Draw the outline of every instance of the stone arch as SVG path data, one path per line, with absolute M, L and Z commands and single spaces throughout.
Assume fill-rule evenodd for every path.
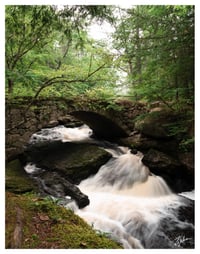
M 90 127 L 98 138 L 110 140 L 114 140 L 115 138 L 128 136 L 128 131 L 125 125 L 120 119 L 121 114 L 115 111 L 111 112 L 107 111 L 103 112 L 98 112 L 97 110 L 89 111 L 86 109 L 86 105 L 82 108 L 74 107 L 71 101 L 59 100 L 36 100 L 30 108 L 28 112 L 26 112 L 26 108 L 28 104 L 28 98 L 23 98 L 17 103 L 14 101 L 6 101 L 6 160 L 10 160 L 14 158 L 23 152 L 26 145 L 31 135 L 37 131 L 43 128 L 49 127 L 53 122 L 53 125 L 65 124 L 68 120 L 67 118 L 71 117 L 77 119 L 90 126 Z M 26 115 L 25 121 L 23 121 L 25 113 Z

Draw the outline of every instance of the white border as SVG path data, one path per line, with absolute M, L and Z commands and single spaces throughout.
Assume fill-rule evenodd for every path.
M 101 0 L 65 0 L 33 0 L 29 2 L 30 1 L 24 0 L 1 0 L 1 4 L 6 5 L 15 5 L 22 4 L 26 5 L 31 4 L 29 5 L 39 4 L 37 5 L 45 4 L 49 4 L 49 5 L 53 4 L 60 5 L 58 4 L 64 5 L 62 4 L 69 5 L 121 5 L 145 5 L 149 4 L 158 5 L 194 5 L 199 2 L 197 1 L 199 0 L 165 0 L 161 1 L 157 0 L 132 0 L 128 1 L 118 0 L 107 0 L 109 1 Z
M 170 253 L 180 253 L 182 254 L 199 253 L 200 247 L 200 241 L 198 241 L 199 235 L 199 226 L 200 226 L 198 217 L 197 215 L 195 224 L 196 226 L 195 249 L 184 249 L 176 250 L 172 249 L 158 250 L 139 250 L 135 249 L 129 250 L 97 250 L 99 249 L 87 250 L 82 249 L 74 250 L 69 249 L 53 250 L 49 249 L 31 250 L 17 250 L 5 249 L 5 192 L 4 188 L 5 184 L 5 140 L 5 111 L 4 88 L 5 80 L 4 76 L 5 64 L 4 66 L 5 58 L 5 53 L 4 49 L 5 41 L 4 36 L 5 32 L 4 25 L 5 21 L 4 6 L 7 5 L 17 5 L 52 4 L 61 5 L 65 4 L 72 5 L 103 5 L 101 4 L 110 5 L 144 5 L 148 4 L 159 5 L 195 5 L 195 22 L 196 26 L 195 39 L 195 76 L 195 128 L 195 146 L 196 150 L 195 155 L 196 160 L 195 162 L 196 174 L 195 178 L 196 186 L 195 190 L 196 204 L 195 214 L 198 215 L 197 208 L 199 211 L 199 204 L 198 197 L 199 187 L 198 189 L 199 181 L 198 172 L 200 169 L 198 161 L 199 129 L 200 131 L 199 120 L 199 114 L 198 112 L 200 108 L 199 102 L 200 102 L 198 95 L 200 83 L 198 85 L 200 71 L 196 68 L 199 68 L 198 63 L 198 56 L 200 55 L 199 48 L 200 43 L 198 29 L 199 31 L 199 17 L 200 15 L 199 0 L 179 0 L 149 1 L 141 0 L 132 1 L 106 0 L 108 1 L 94 0 L 87 1 L 79 0 L 80 1 L 74 0 L 37 0 L 28 1 L 22 0 L 0 0 L 0 31 L 1 35 L 0 46 L 0 59 L 1 63 L 0 74 L 0 114 L 1 120 L 0 143 L 0 157 L 2 161 L 0 171 L 1 172 L 0 179 L 0 185 L 4 191 L 0 192 L 2 195 L 0 205 L 1 212 L 0 221 L 1 225 L 0 238 L 1 245 L 0 246 L 1 253 L 16 253 L 33 253 L 37 252 L 44 253 L 50 252 L 55 253 L 103 253 L 151 253 L 163 253 L 161 254 Z

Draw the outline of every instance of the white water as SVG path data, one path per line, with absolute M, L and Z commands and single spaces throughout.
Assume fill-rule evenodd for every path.
M 161 177 L 151 174 L 148 168 L 142 163 L 140 155 L 131 154 L 130 150 L 127 150 L 125 154 L 121 154 L 116 158 L 112 158 L 110 161 L 100 168 L 97 174 L 85 180 L 80 183 L 79 188 L 85 193 L 94 191 L 97 192 L 102 192 L 118 194 L 118 195 L 135 196 L 153 197 L 171 194 L 171 192 L 169 188 L 165 182 Z
M 79 209 L 74 201 L 65 206 L 71 209 L 96 229 L 109 234 L 111 238 L 115 239 L 122 244 L 124 248 L 149 248 L 157 246 L 157 249 L 161 247 L 166 248 L 175 247 L 177 244 L 172 244 L 166 235 L 162 231 L 164 227 L 168 229 L 175 227 L 181 229 L 194 227 L 190 223 L 184 222 L 177 219 L 176 209 L 181 206 L 184 206 L 183 199 L 179 196 L 172 193 L 164 180 L 160 177 L 152 174 L 146 166 L 141 161 L 143 155 L 139 152 L 136 154 L 131 154 L 131 151 L 125 147 L 119 147 L 116 149 L 107 148 L 106 150 L 111 153 L 113 157 L 104 165 L 100 168 L 97 174 L 82 181 L 79 185 L 80 190 L 89 197 L 90 204 L 83 209 Z M 89 127 L 85 126 L 77 128 L 56 127 L 51 129 L 45 129 L 40 132 L 33 135 L 30 141 L 32 143 L 55 139 L 64 142 L 79 142 L 91 140 L 92 131 Z M 32 164 L 28 164 L 25 169 L 28 173 L 33 173 L 34 169 Z M 162 243 L 167 241 L 167 244 Z
M 83 125 L 79 127 L 71 128 L 66 128 L 65 126 L 61 125 L 53 128 L 46 128 L 32 135 L 29 141 L 30 144 L 40 143 L 45 141 L 60 140 L 63 142 L 78 142 L 91 140 L 90 136 L 91 136 L 93 132 L 87 125 Z
M 194 189 L 193 191 L 187 192 L 183 192 L 178 195 L 180 195 L 188 198 L 192 200 L 195 200 L 195 196 Z
M 152 239 L 159 240 L 157 234 L 159 230 L 161 220 L 164 219 L 172 220 L 175 225 L 183 228 L 189 225 L 177 220 L 172 210 L 177 208 L 183 205 L 180 198 L 172 193 L 164 180 L 160 177 L 151 174 L 148 168 L 141 163 L 141 156 L 131 154 L 129 149 L 126 154 L 119 155 L 117 158 L 111 160 L 106 164 L 100 168 L 97 174 L 81 182 L 79 186 L 82 192 L 89 196 L 90 201 L 90 205 L 80 210 L 72 204 L 67 205 L 76 211 L 76 213 L 96 229 L 110 234 L 111 237 L 118 240 L 122 244 L 124 248 L 141 248 L 151 246 Z M 144 244 L 140 239 L 145 239 Z
M 35 164 L 31 163 L 27 163 L 27 164 L 24 168 L 25 171 L 29 174 L 34 174 L 41 170 L 41 169 L 36 166 Z

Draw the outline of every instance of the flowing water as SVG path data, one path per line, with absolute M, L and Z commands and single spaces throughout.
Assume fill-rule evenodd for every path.
M 93 132 L 87 125 L 83 125 L 79 127 L 71 128 L 67 128 L 61 125 L 53 128 L 45 128 L 38 132 L 33 134 L 30 139 L 29 143 L 32 144 L 46 142 L 60 140 L 63 142 L 79 142 L 84 141 L 91 140 L 90 136 L 91 136 Z
M 185 207 L 190 206 L 190 200 L 183 197 L 187 194 L 178 195 L 174 194 L 162 178 L 151 173 L 149 169 L 141 161 L 143 155 L 139 152 L 132 155 L 131 150 L 126 147 L 120 147 L 104 142 L 104 149 L 111 153 L 112 157 L 106 164 L 102 166 L 96 174 L 82 181 L 78 186 L 82 192 L 88 196 L 90 201 L 89 205 L 82 209 L 78 209 L 75 201 L 68 203 L 65 207 L 72 210 L 97 230 L 104 232 L 114 239 L 122 244 L 124 248 L 183 248 L 192 242 L 191 236 L 184 232 L 193 232 L 193 224 L 188 221 L 179 218 L 179 211 Z M 85 125 L 78 128 L 66 128 L 62 126 L 49 129 L 42 130 L 31 137 L 30 143 L 45 142 L 49 140 L 62 140 L 62 142 L 92 142 L 92 130 Z M 39 169 L 29 164 L 24 168 L 29 174 Z

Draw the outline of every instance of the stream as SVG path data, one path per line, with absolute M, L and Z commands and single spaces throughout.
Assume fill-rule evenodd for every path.
M 141 162 L 143 154 L 138 151 L 133 153 L 128 147 L 124 147 L 104 141 L 99 141 L 92 138 L 93 131 L 86 125 L 80 127 L 70 128 L 59 126 L 53 128 L 45 129 L 33 134 L 30 140 L 30 144 L 46 143 L 56 141 L 79 143 L 93 143 L 104 149 L 112 155 L 111 159 L 105 164 L 100 167 L 97 173 L 81 181 L 77 186 L 89 199 L 89 204 L 83 208 L 79 208 L 76 201 L 67 196 L 64 205 L 67 209 L 71 209 L 95 229 L 105 233 L 111 238 L 120 243 L 125 249 L 134 248 L 143 248 L 147 249 L 156 248 L 160 249 L 169 248 L 194 248 L 194 224 L 191 217 L 194 206 L 194 192 L 176 194 L 171 191 L 164 179 L 151 173 L 148 167 Z M 25 167 L 25 171 L 36 179 L 43 176 L 36 173 L 45 170 L 30 162 Z M 43 187 L 46 188 L 45 183 L 40 179 L 43 183 Z

